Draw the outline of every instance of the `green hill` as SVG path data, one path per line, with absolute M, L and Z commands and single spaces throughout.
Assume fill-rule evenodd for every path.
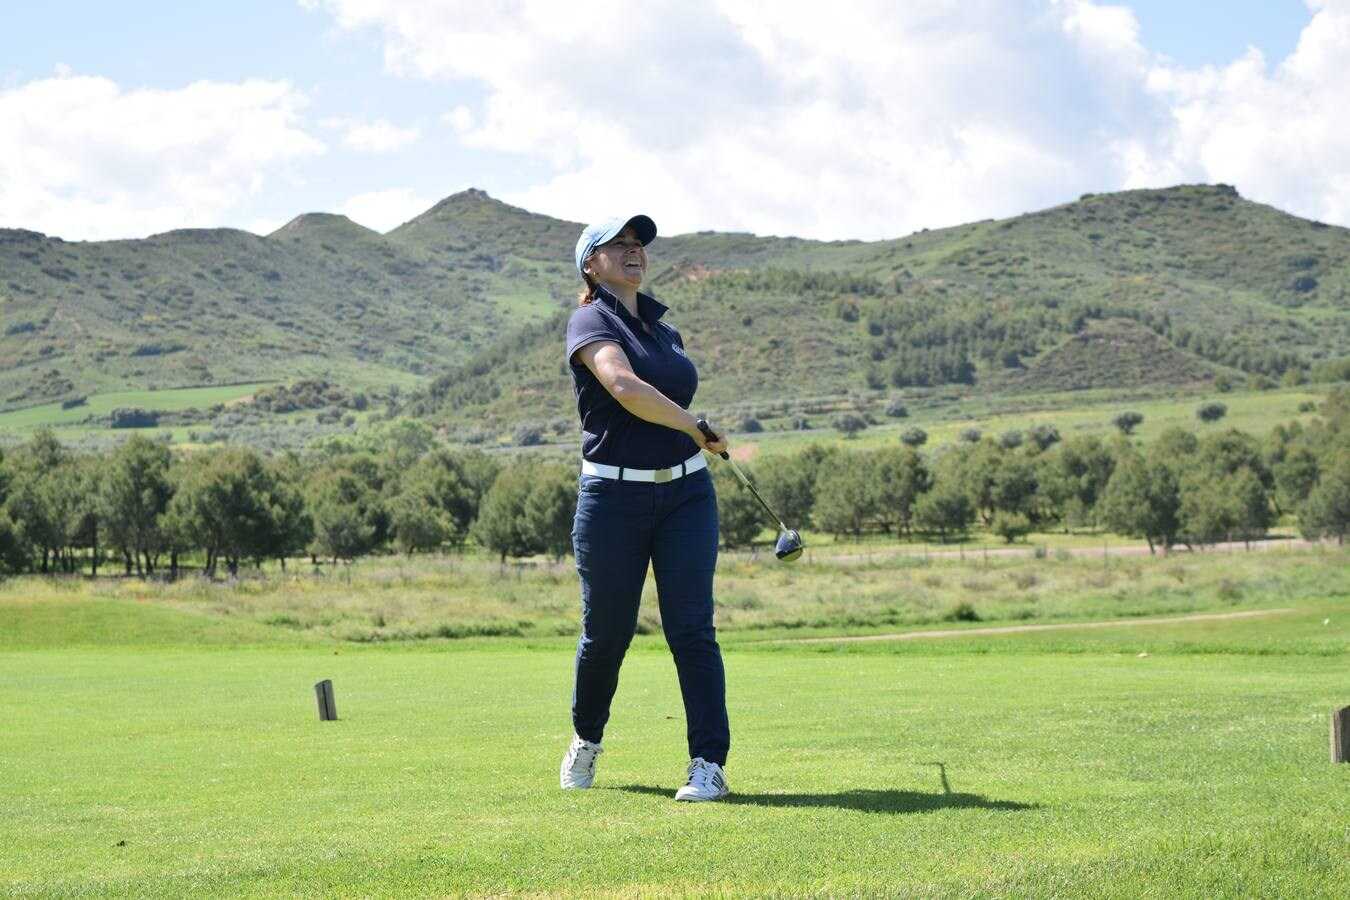
M 1246 201 L 1220 184 L 1091 196 L 1049 210 L 874 242 L 825 242 L 709 232 L 661 238 L 652 248 L 651 291 L 669 304 L 704 378 L 699 401 L 713 408 L 953 386 L 960 391 L 1018 393 L 1095 387 L 1190 384 L 1220 373 L 1272 375 L 1350 356 L 1350 233 Z M 21 230 L 0 230 L 0 411 L 114 392 L 318 379 L 344 391 L 391 397 L 393 387 L 418 389 L 408 410 L 458 430 L 469 420 L 500 428 L 570 416 L 570 395 L 560 349 L 565 320 L 578 285 L 570 259 L 579 225 L 526 212 L 472 189 L 452 196 L 384 236 L 336 215 L 304 214 L 266 237 L 228 229 L 175 231 L 136 241 L 68 242 Z
M 894 241 L 829 243 L 713 234 L 679 236 L 653 245 L 652 290 L 668 304 L 704 377 L 699 404 L 715 409 L 809 403 L 812 398 L 860 390 L 901 392 L 955 384 L 969 391 L 1027 393 L 1088 388 L 1192 385 L 1222 373 L 1272 376 L 1350 354 L 1350 231 L 1300 219 L 1247 201 L 1222 184 L 1092 196 L 1039 213 L 918 234 Z M 447 425 L 470 417 L 496 426 L 568 415 L 571 398 L 560 353 L 565 315 L 531 325 L 432 383 L 412 409 Z

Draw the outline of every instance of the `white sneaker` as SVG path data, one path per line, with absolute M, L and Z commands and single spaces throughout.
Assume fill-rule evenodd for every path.
M 602 751 L 600 743 L 592 743 L 575 735 L 562 762 L 560 770 L 560 784 L 562 789 L 582 789 L 591 787 L 594 779 L 596 758 Z
M 723 769 L 717 764 L 696 756 L 688 766 L 688 782 L 676 792 L 676 801 L 710 801 L 719 799 L 728 795 L 728 787 Z

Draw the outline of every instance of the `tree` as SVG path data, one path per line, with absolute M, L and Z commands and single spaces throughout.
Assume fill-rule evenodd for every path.
M 572 550 L 571 534 L 576 505 L 576 473 L 571 467 L 559 464 L 535 466 L 533 482 L 524 507 L 524 526 L 530 535 L 537 552 L 551 556 L 555 563 Z
M 1226 405 L 1220 402 L 1215 401 L 1205 403 L 1198 407 L 1196 411 L 1196 417 L 1205 423 L 1213 423 L 1223 418 L 1226 414 L 1227 410 Z
M 72 458 L 48 428 L 36 430 L 27 443 L 7 457 L 5 463 L 9 470 L 6 511 L 22 536 L 24 543 L 40 554 L 36 569 L 45 574 L 63 560 L 62 553 L 73 529 L 74 492 Z
M 976 443 L 963 443 L 941 457 L 937 465 L 936 482 L 957 485 L 966 493 L 973 511 L 981 517 L 986 525 L 990 523 L 997 507 L 996 489 L 1005 451 L 993 440 L 982 440 Z
M 717 498 L 719 521 L 719 534 L 722 546 L 728 549 L 739 546 L 751 545 L 754 539 L 765 527 L 765 515 L 760 506 L 734 475 L 728 466 L 715 466 L 712 475 Z
M 1005 432 L 999 435 L 998 440 L 999 445 L 1006 450 L 1015 450 L 1023 444 L 1025 437 L 1022 431 L 1013 429 Z
M 344 467 L 321 472 L 308 487 L 306 498 L 313 517 L 315 552 L 334 560 L 351 560 L 368 552 L 381 543 L 381 524 L 387 525 L 389 515 L 368 480 L 357 471 Z
M 1028 438 L 1043 452 L 1061 440 L 1060 432 L 1053 424 L 1042 423 L 1032 426 L 1027 433 Z
M 915 518 L 920 528 L 937 532 L 945 544 L 948 534 L 963 533 L 974 519 L 975 512 L 966 491 L 951 480 L 939 477 L 933 487 L 917 499 L 915 506 Z
M 801 452 L 790 456 L 773 456 L 757 464 L 755 484 L 770 506 L 792 527 L 801 528 L 811 521 L 815 496 L 815 483 L 819 468 Z
M 1194 453 L 1185 459 L 1179 480 L 1181 491 L 1180 519 L 1182 532 L 1202 543 L 1211 542 L 1233 534 L 1240 534 L 1245 538 L 1264 532 L 1275 520 L 1269 492 L 1274 482 L 1255 438 L 1234 429 L 1229 429 L 1198 442 Z
M 1120 431 L 1122 435 L 1128 436 L 1132 434 L 1134 429 L 1144 421 L 1144 415 L 1136 411 L 1125 411 L 1116 415 L 1112 420 L 1112 424 Z
M 20 528 L 12 521 L 4 510 L 0 508 L 0 573 L 16 574 L 22 570 L 29 558 L 30 548 Z
M 1182 531 L 1200 543 L 1212 543 L 1237 533 L 1245 538 L 1266 531 L 1273 519 L 1267 492 L 1260 480 L 1249 468 L 1244 467 L 1237 472 L 1216 477 L 1199 470 L 1190 472 L 1183 481 L 1179 514 Z
M 382 423 L 362 435 L 362 445 L 374 452 L 388 455 L 396 471 L 405 469 L 430 452 L 437 443 L 435 429 L 425 421 L 402 416 Z
M 425 493 L 414 488 L 407 488 L 388 502 L 393 539 L 400 550 L 410 556 L 414 551 L 435 549 L 444 543 L 451 528 L 448 514 L 434 505 Z
M 134 435 L 107 457 L 98 482 L 97 501 L 109 541 L 122 552 L 127 574 L 131 574 L 133 564 L 137 574 L 150 574 L 154 572 L 159 554 L 166 546 L 160 523 L 173 492 L 169 476 L 171 456 L 168 446 L 140 435 Z
M 927 442 L 928 436 L 925 430 L 916 426 L 912 426 L 904 430 L 900 436 L 900 441 L 907 446 L 914 448 L 918 448 Z
M 1003 537 L 1006 543 L 1010 544 L 1032 532 L 1033 526 L 1029 517 L 1020 512 L 1001 510 L 995 514 L 991 529 L 995 533 Z
M 1335 536 L 1339 544 L 1344 544 L 1346 536 L 1350 533 L 1350 450 L 1344 450 L 1326 463 L 1324 470 L 1309 493 L 1299 513 L 1300 529 L 1307 538 Z
M 886 529 L 893 523 L 906 534 L 910 533 L 913 517 L 913 507 L 919 495 L 930 487 L 930 476 L 922 457 L 912 448 L 885 447 L 871 455 L 872 481 L 876 496 L 877 514 Z
M 220 561 L 224 561 L 231 575 L 237 574 L 241 559 L 260 559 L 277 554 L 274 547 L 277 531 L 274 509 L 277 489 L 272 475 L 259 455 L 251 449 L 230 447 L 192 456 L 171 469 L 174 490 L 162 520 L 167 542 L 175 548 L 201 548 L 206 555 L 206 574 L 214 575 Z
M 486 548 L 498 553 L 503 565 L 508 557 L 521 557 L 545 552 L 559 559 L 570 547 L 571 519 L 575 509 L 574 473 L 561 466 L 544 466 L 523 462 L 502 470 L 484 497 L 471 531 L 476 540 Z
M 1091 522 L 1098 499 L 1110 478 L 1115 462 L 1112 452 L 1094 435 L 1080 435 L 1060 444 L 1054 451 L 1042 457 L 1038 473 L 1041 498 L 1064 524 L 1067 531 L 1071 532 L 1077 527 Z
M 854 438 L 858 432 L 865 429 L 868 425 L 866 418 L 857 412 L 844 412 L 835 416 L 831 421 L 831 425 L 848 439 Z
M 1312 491 L 1318 480 L 1320 472 L 1319 459 L 1307 446 L 1299 446 L 1289 451 L 1271 467 L 1275 485 L 1278 507 L 1287 510 L 1297 509 Z
M 836 535 L 849 534 L 859 540 L 865 524 L 874 518 L 879 510 L 879 497 L 873 482 L 873 474 L 868 453 L 842 453 L 831 465 L 821 470 L 816 483 L 816 502 L 812 517 L 818 526 Z
M 1152 554 L 1157 544 L 1167 548 L 1174 540 L 1179 528 L 1179 490 L 1175 473 L 1168 465 L 1150 463 L 1131 447 L 1121 454 L 1102 493 L 1099 508 L 1100 519 L 1105 526 L 1116 533 L 1145 538 Z

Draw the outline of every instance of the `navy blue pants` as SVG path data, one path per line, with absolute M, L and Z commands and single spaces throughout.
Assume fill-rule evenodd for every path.
M 584 739 L 600 743 L 617 686 L 620 667 L 635 631 L 641 596 L 649 565 L 654 573 L 664 634 L 675 661 L 686 714 L 689 755 L 725 765 L 730 739 L 725 697 L 725 675 L 713 621 L 713 580 L 718 546 L 718 514 L 712 479 L 705 469 L 663 484 L 611 480 L 583 474 L 580 478 L 573 539 L 583 605 L 582 630 L 577 650 L 572 711 L 575 733 Z

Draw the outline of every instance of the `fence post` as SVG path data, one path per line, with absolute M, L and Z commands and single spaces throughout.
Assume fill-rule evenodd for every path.
M 331 721 L 337 719 L 332 680 L 325 679 L 314 685 L 319 721 Z
M 1345 706 L 1333 713 L 1331 717 L 1331 762 L 1336 763 L 1343 763 L 1350 762 L 1350 706 Z

